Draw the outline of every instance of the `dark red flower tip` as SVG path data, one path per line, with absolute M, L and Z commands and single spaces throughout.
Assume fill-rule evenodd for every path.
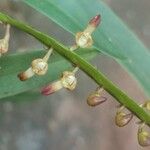
M 99 14 L 97 15 L 90 20 L 89 24 L 95 27 L 95 28 L 100 24 L 101 20 L 101 15 Z
M 49 95 L 55 92 L 52 87 L 51 85 L 45 87 L 41 90 L 41 94 L 45 95 Z

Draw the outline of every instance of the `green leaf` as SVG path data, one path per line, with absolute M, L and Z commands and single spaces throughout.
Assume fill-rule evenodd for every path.
M 40 92 L 38 91 L 27 91 L 29 92 L 24 92 L 13 96 L 7 97 L 4 98 L 0 100 L 0 104 L 1 103 L 8 101 L 12 101 L 11 102 L 19 104 L 20 102 L 22 105 L 22 102 L 30 102 L 35 100 L 39 100 L 42 96 Z
M 23 0 L 28 4 L 51 19 L 56 23 L 74 35 L 76 32 L 81 31 L 85 28 L 90 18 L 100 13 L 102 17 L 102 21 L 100 25 L 93 35 L 94 43 L 95 48 L 100 51 L 111 56 L 115 57 L 115 59 L 137 79 L 144 89 L 147 94 L 150 95 L 150 78 L 149 80 L 150 72 L 149 68 L 150 64 L 150 54 L 148 50 L 137 38 L 122 22 L 110 9 L 108 6 L 99 0 L 69 0 L 65 1 L 59 0 Z
M 70 63 L 65 59 L 61 56 L 56 53 L 53 54 L 49 61 L 49 68 L 47 74 L 43 76 L 35 76 L 30 79 L 26 81 L 21 81 L 17 78 L 17 74 L 25 70 L 30 67 L 30 64 L 33 59 L 40 58 L 44 56 L 46 52 L 47 51 L 41 50 L 38 51 L 26 52 L 18 54 L 18 53 L 6 56 L 2 56 L 1 58 L 0 65 L 1 69 L 0 70 L 0 98 L 2 98 L 15 95 L 21 93 L 37 88 L 38 88 L 48 83 L 60 78 L 61 75 L 64 70 L 71 69 L 72 67 Z M 77 53 L 84 58 L 88 60 L 92 59 L 97 53 L 94 49 L 87 49 L 85 50 L 81 49 L 83 50 L 78 50 Z

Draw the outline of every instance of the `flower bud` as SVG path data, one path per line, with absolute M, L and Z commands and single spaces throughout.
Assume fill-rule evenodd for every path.
M 103 103 L 107 100 L 107 98 L 102 96 L 102 92 L 105 90 L 102 88 L 98 88 L 98 89 L 89 95 L 87 99 L 87 103 L 88 105 L 93 107 L 99 105 Z
M 137 137 L 138 135 L 138 141 L 140 145 L 144 147 L 149 146 L 150 146 L 150 135 L 147 131 L 143 131 L 145 130 L 143 129 L 145 124 L 143 122 L 142 127 L 139 127 Z
M 122 127 L 126 125 L 130 122 L 133 117 L 133 114 L 131 113 L 127 113 L 123 112 L 124 106 L 123 106 L 121 107 L 120 107 L 116 114 L 115 119 L 115 123 L 118 127 Z
M 8 50 L 9 45 L 10 33 L 10 26 L 8 23 L 6 26 L 6 30 L 4 38 L 0 40 L 0 55 L 1 55 L 7 52 Z
M 72 72 L 70 71 L 64 71 L 62 76 L 60 80 L 56 81 L 53 83 L 43 88 L 41 93 L 44 95 L 49 95 L 59 90 L 64 87 L 65 88 L 69 90 L 74 90 L 76 86 L 77 82 L 77 80 L 75 76 L 75 74 L 78 69 L 78 67 L 76 67 Z
M 78 32 L 76 35 L 76 42 L 77 46 L 81 47 L 82 48 L 86 48 L 92 46 L 93 42 L 91 35 L 99 24 L 101 19 L 100 15 L 98 15 L 96 16 L 90 20 L 90 21 L 86 29 L 82 32 Z
M 43 95 L 49 95 L 61 89 L 62 87 L 63 89 L 63 86 L 60 80 L 57 81 L 43 88 L 41 92 Z
M 39 58 L 32 61 L 31 66 L 31 67 L 26 70 L 26 71 L 19 74 L 18 76 L 21 81 L 24 81 L 30 78 L 35 75 L 35 74 L 40 76 L 46 74 L 46 73 L 48 69 L 48 64 L 47 62 L 52 52 L 52 47 L 46 54 L 43 59 Z

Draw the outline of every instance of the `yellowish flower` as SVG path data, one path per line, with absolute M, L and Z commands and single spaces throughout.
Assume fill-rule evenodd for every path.
M 40 75 L 45 75 L 48 69 L 48 63 L 47 63 L 49 58 L 51 54 L 53 49 L 51 48 L 46 54 L 44 57 L 45 58 L 39 58 L 32 61 L 31 66 L 30 68 L 29 68 L 25 71 L 19 74 L 18 75 L 19 79 L 22 81 L 24 81 L 30 78 L 36 74 L 37 75 L 42 76 Z
M 63 88 L 65 88 L 69 90 L 74 90 L 77 84 L 77 80 L 75 76 L 76 71 L 77 73 L 78 67 L 77 67 L 72 71 L 64 71 L 62 77 L 57 81 L 56 81 L 53 83 L 43 88 L 41 93 L 44 95 L 49 95 Z

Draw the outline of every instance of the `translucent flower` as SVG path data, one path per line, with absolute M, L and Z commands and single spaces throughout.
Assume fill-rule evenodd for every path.
M 126 125 L 130 122 L 133 117 L 133 114 L 132 113 L 128 113 L 124 111 L 125 107 L 123 106 L 121 106 L 117 111 L 115 118 L 115 122 L 117 126 L 122 127 Z
M 86 29 L 82 32 L 78 32 L 76 35 L 76 45 L 82 48 L 86 48 L 92 46 L 93 42 L 91 35 L 97 27 L 99 25 L 101 18 L 101 16 L 100 15 L 96 15 L 95 17 L 91 19 Z
M 64 71 L 62 77 L 57 81 L 56 81 L 53 83 L 43 88 L 41 93 L 44 95 L 49 95 L 63 88 L 65 88 L 69 90 L 74 90 L 77 84 L 77 80 L 75 76 L 76 71 L 77 73 L 78 67 L 77 67 L 72 71 Z
M 144 129 L 145 123 L 142 123 L 141 127 L 140 125 L 139 127 L 137 135 L 138 137 L 138 141 L 140 145 L 144 147 L 149 146 L 150 146 L 150 134 L 145 130 Z
M 101 104 L 105 102 L 107 99 L 106 97 L 102 96 L 104 89 L 102 88 L 97 88 L 96 91 L 95 91 L 89 95 L 87 99 L 87 103 L 88 105 L 93 107 Z
M 40 75 L 45 75 L 48 69 L 48 63 L 47 63 L 49 58 L 51 54 L 53 49 L 51 48 L 46 54 L 43 58 L 38 58 L 32 61 L 31 66 L 30 68 L 29 68 L 25 71 L 19 74 L 18 76 L 21 81 L 24 81 L 30 78 L 36 74 L 37 75 L 42 76 Z

